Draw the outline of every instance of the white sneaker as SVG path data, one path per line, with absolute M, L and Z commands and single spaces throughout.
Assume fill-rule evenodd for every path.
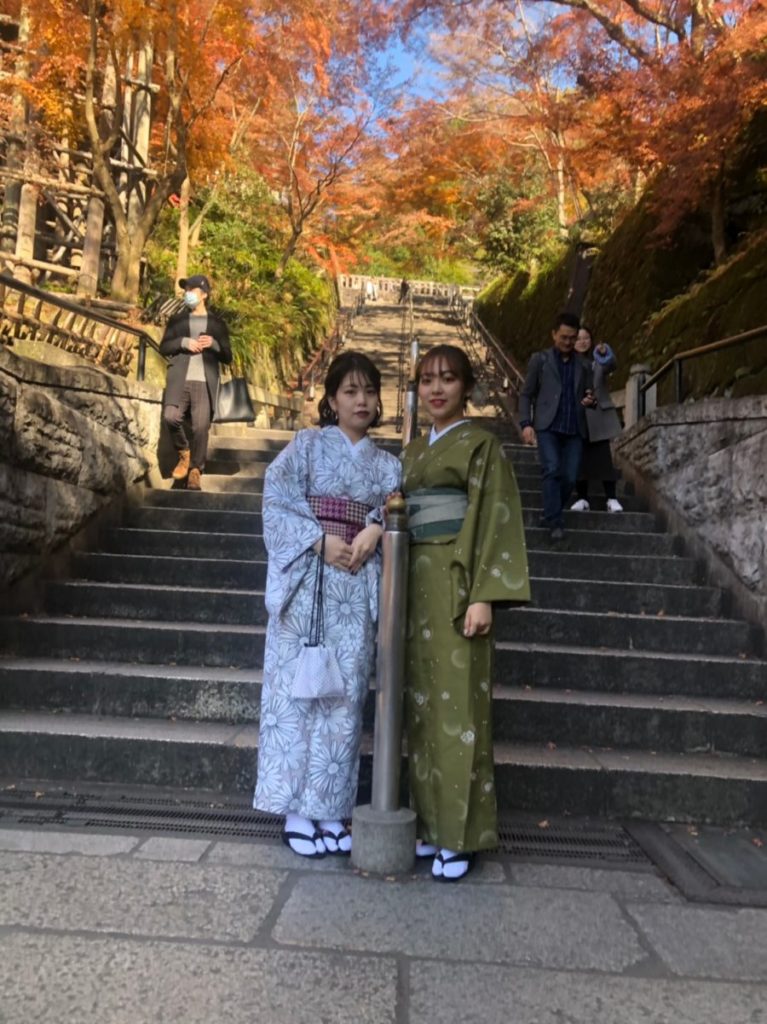
M 570 510 L 580 512 L 585 512 L 590 511 L 590 506 L 589 502 L 585 499 L 578 499 L 572 506 L 571 504 Z
M 607 499 L 606 507 L 608 512 L 613 513 L 618 513 L 623 511 L 623 507 L 618 500 L 614 498 Z

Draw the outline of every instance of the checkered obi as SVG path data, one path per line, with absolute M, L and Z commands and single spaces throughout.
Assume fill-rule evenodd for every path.
M 361 530 L 366 526 L 368 515 L 373 508 L 364 504 L 343 498 L 321 497 L 308 496 L 308 501 L 310 508 L 322 526 L 326 534 L 342 537 L 346 543 L 350 544 Z

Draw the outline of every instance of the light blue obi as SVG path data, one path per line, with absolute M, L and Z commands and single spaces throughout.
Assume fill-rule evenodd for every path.
M 412 541 L 417 542 L 431 539 L 438 536 L 457 535 L 462 527 L 468 506 L 467 493 L 459 488 L 444 487 L 416 490 L 406 495 L 409 533 Z

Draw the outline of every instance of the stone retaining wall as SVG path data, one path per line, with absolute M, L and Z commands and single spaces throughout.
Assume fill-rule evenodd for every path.
M 17 356 L 0 346 L 0 587 L 5 587 L 42 565 L 43 560 L 79 532 L 97 514 L 155 469 L 159 439 L 161 389 L 116 377 L 94 368 L 51 366 Z
M 647 415 L 614 442 L 616 457 L 625 475 L 668 520 L 672 529 L 682 535 L 695 555 L 705 559 L 713 579 L 731 590 L 741 613 L 763 625 L 767 624 L 767 396 L 734 399 L 709 399 L 682 406 L 664 406 Z

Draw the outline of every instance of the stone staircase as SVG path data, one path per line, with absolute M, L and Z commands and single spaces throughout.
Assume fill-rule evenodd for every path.
M 534 603 L 498 614 L 495 701 L 497 785 L 501 808 L 560 814 L 764 824 L 767 820 L 767 762 L 765 755 L 767 671 L 760 630 L 728 616 L 726 594 L 704 584 L 700 567 L 632 496 L 619 490 L 625 513 L 567 513 L 568 539 L 554 547 L 540 526 L 540 486 L 534 451 L 509 443 L 524 503 Z M 120 527 L 106 532 L 99 550 L 77 555 L 72 579 L 48 585 L 44 612 L 0 619 L 0 775 L 9 785 L 35 779 L 91 785 L 178 787 L 246 794 L 254 784 L 264 628 L 265 555 L 261 533 L 260 502 L 264 470 L 289 433 L 221 430 L 213 441 L 203 493 L 176 488 L 151 490 Z M 367 793 L 373 699 L 368 702 L 361 797 Z

